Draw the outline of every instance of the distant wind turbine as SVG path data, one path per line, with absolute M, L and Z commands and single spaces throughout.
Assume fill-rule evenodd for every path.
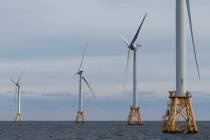
M 18 80 L 16 81 L 15 82 L 12 78 L 10 79 L 11 81 L 15 86 L 16 90 L 15 89 L 15 94 L 16 94 L 18 98 L 17 97 L 18 104 L 17 113 L 16 114 L 15 121 L 17 122 L 21 122 L 22 121 L 21 108 L 21 95 L 20 88 L 21 90 L 21 85 L 20 81 L 23 75 L 24 71 L 23 70 L 19 76 Z
M 84 118 L 83 103 L 83 99 L 82 86 L 82 82 L 84 82 L 87 86 L 93 95 L 95 97 L 96 97 L 93 90 L 91 86 L 83 75 L 84 71 L 82 69 L 84 58 L 87 50 L 87 46 L 86 46 L 83 53 L 80 65 L 79 66 L 78 72 L 73 75 L 78 75 L 79 77 L 79 109 L 76 116 L 75 122 L 78 123 L 84 122 Z
M 142 119 L 139 106 L 138 105 L 138 100 L 137 83 L 137 51 L 139 47 L 142 47 L 142 45 L 138 44 L 135 43 L 138 37 L 139 33 L 146 18 L 147 14 L 148 13 L 146 13 L 136 33 L 132 41 L 129 43 L 125 37 L 121 37 L 128 48 L 127 62 L 126 67 L 126 76 L 124 77 L 127 77 L 128 68 L 129 64 L 130 54 L 131 56 L 131 51 L 133 51 L 133 104 L 130 109 L 130 112 L 128 122 L 129 125 L 133 125 L 135 120 L 134 120 L 137 116 L 137 121 L 140 126 L 142 123 Z

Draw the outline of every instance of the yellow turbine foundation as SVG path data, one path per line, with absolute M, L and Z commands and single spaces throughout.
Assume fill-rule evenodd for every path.
M 166 133 L 175 133 L 180 132 L 193 133 L 197 133 L 198 131 L 196 121 L 194 115 L 192 106 L 191 101 L 191 96 L 189 92 L 186 93 L 186 96 L 182 97 L 176 97 L 175 91 L 169 91 L 170 104 L 168 109 L 163 117 L 163 122 L 162 131 Z
M 15 123 L 16 122 L 22 122 L 22 117 L 20 113 L 16 113 Z
M 75 121 L 76 123 L 80 123 L 84 122 L 84 112 L 82 112 L 78 111 L 76 117 Z
M 138 125 L 142 125 L 143 124 L 141 115 L 140 110 L 140 108 L 139 107 L 135 108 L 136 107 L 130 107 L 130 112 L 128 120 L 128 124 L 131 125 L 137 124 Z

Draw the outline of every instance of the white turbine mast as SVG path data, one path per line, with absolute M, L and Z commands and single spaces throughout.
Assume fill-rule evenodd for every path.
M 200 80 L 200 75 L 198 63 L 197 58 L 196 48 L 195 44 L 193 31 L 191 18 L 190 5 L 189 0 L 176 0 L 176 95 L 182 97 L 182 96 L 186 96 L 187 88 L 187 36 L 186 32 L 187 30 L 186 26 L 187 16 L 188 15 L 189 24 L 191 36 L 193 47 L 195 61 L 198 75 L 198 76 Z

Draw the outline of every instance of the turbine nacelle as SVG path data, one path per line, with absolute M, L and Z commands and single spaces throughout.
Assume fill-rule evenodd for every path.
M 80 71 L 75 74 L 81 75 L 84 71 L 80 70 Z
M 18 83 L 15 85 L 19 88 L 20 88 L 20 84 Z
M 129 48 L 134 51 L 136 51 L 138 47 L 142 47 L 142 45 L 140 44 L 132 44 L 134 45 L 130 45 Z

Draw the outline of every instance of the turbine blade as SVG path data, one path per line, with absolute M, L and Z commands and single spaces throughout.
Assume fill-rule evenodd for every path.
M 68 75 L 64 75 L 64 77 L 72 79 L 71 78 L 76 75 L 78 74 L 76 73 L 71 75 L 70 74 Z
M 187 8 L 189 21 L 190 27 L 191 36 L 193 47 L 194 54 L 196 66 L 199 79 L 200 79 L 200 73 L 198 63 L 197 56 L 196 47 L 194 39 L 194 36 L 192 24 L 191 15 L 190 4 L 189 0 L 187 0 Z
M 87 43 L 86 46 L 83 52 L 83 53 L 80 65 L 78 71 L 79 72 L 81 70 L 84 59 L 87 49 L 88 45 Z
M 10 81 L 14 84 L 16 85 L 16 82 L 11 78 L 10 77 Z
M 85 82 L 92 93 L 94 97 L 96 97 L 93 91 L 93 90 L 90 85 L 84 77 L 83 75 L 82 78 Z
M 20 75 L 17 82 L 18 84 L 21 79 L 23 75 L 24 71 L 25 70 L 23 70 Z
M 125 74 L 123 88 L 123 92 L 126 92 L 126 88 L 127 84 L 126 86 L 127 82 L 128 71 L 130 59 L 130 49 L 128 49 L 127 59 L 126 66 Z
M 129 44 L 127 39 L 123 36 L 121 36 L 121 38 L 126 45 L 128 48 L 129 46 Z
M 146 13 L 137 31 L 131 43 L 131 44 L 135 44 L 134 43 L 137 39 L 142 26 L 144 22 L 147 15 L 147 13 Z

